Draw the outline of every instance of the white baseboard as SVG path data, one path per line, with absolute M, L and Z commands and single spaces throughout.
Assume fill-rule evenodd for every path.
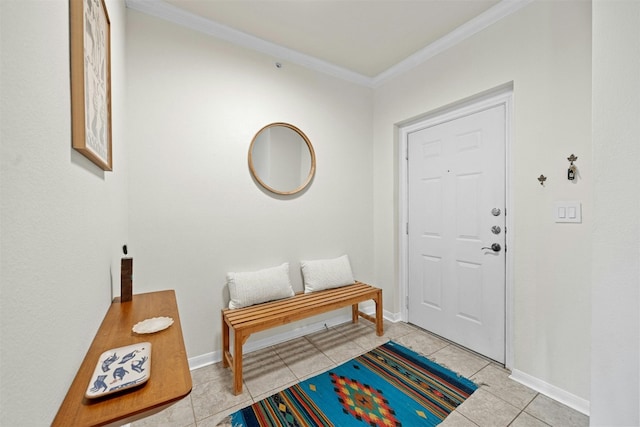
M 396 323 L 402 320 L 401 317 L 401 313 L 392 313 L 385 310 L 383 310 L 383 317 L 387 320 L 393 323 Z
M 334 318 L 310 324 L 304 325 L 296 329 L 254 341 L 249 340 L 243 349 L 245 354 L 310 334 L 323 330 L 325 327 L 331 327 L 346 323 L 351 321 L 351 315 L 341 315 Z M 191 370 L 199 368 L 222 361 L 222 351 L 218 350 L 213 352 L 193 357 L 188 359 L 189 366 Z M 371 303 L 362 303 L 360 309 L 365 313 L 371 315 L 375 313 L 375 306 L 372 301 Z M 383 309 L 383 317 L 388 320 L 394 323 L 399 320 L 399 314 L 393 314 Z
M 577 396 L 553 385 L 549 384 L 544 381 L 518 370 L 514 369 L 511 374 L 510 378 L 565 405 L 582 413 L 589 416 L 590 410 L 590 402 L 587 400 Z

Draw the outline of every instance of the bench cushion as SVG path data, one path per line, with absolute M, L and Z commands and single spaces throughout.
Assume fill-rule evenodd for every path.
M 355 283 L 348 256 L 344 255 L 338 258 L 321 260 L 301 261 L 301 266 L 304 282 L 304 292 L 308 293 L 331 288 L 339 287 Z
M 282 265 L 253 272 L 231 272 L 227 273 L 227 283 L 229 288 L 230 296 L 229 308 L 235 309 L 274 300 L 290 297 L 294 295 L 289 276 L 289 263 L 283 263 Z

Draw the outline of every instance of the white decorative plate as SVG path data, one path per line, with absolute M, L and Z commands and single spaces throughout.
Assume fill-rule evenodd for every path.
M 151 343 L 144 342 L 109 350 L 101 354 L 84 396 L 90 399 L 103 396 L 143 384 L 149 379 L 151 368 Z
M 156 317 L 154 318 L 146 319 L 136 324 L 133 328 L 133 332 L 140 334 L 145 334 L 154 333 L 165 329 L 172 325 L 174 321 L 171 317 Z

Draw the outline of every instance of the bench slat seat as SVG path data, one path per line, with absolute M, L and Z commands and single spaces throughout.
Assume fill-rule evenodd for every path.
M 352 322 L 357 323 L 360 316 L 376 324 L 376 332 L 378 336 L 383 336 L 382 297 L 382 290 L 361 282 L 357 282 L 352 285 L 309 293 L 299 293 L 292 297 L 284 299 L 237 309 L 222 309 L 223 367 L 231 367 L 234 374 L 234 394 L 240 394 L 242 390 L 242 347 L 251 334 L 319 314 L 349 306 L 352 306 Z M 375 317 L 367 315 L 359 310 L 358 303 L 373 299 L 376 306 L 376 313 Z M 230 353 L 230 330 L 234 331 L 234 352 Z

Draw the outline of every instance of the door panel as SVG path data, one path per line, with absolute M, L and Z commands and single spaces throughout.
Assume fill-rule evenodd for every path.
M 422 303 L 434 309 L 438 310 L 442 308 L 442 268 L 441 257 L 422 256 L 423 263 L 422 268 Z
M 408 135 L 408 210 L 409 228 L 408 305 L 409 321 L 500 362 L 504 362 L 505 306 L 505 218 L 505 106 L 500 105 L 450 121 L 413 132 Z M 493 242 L 502 245 L 499 252 L 482 248 L 490 247 Z M 496 236 L 490 231 L 493 225 L 499 225 L 503 231 Z M 492 208 L 499 208 L 502 212 L 498 217 L 491 214 Z

